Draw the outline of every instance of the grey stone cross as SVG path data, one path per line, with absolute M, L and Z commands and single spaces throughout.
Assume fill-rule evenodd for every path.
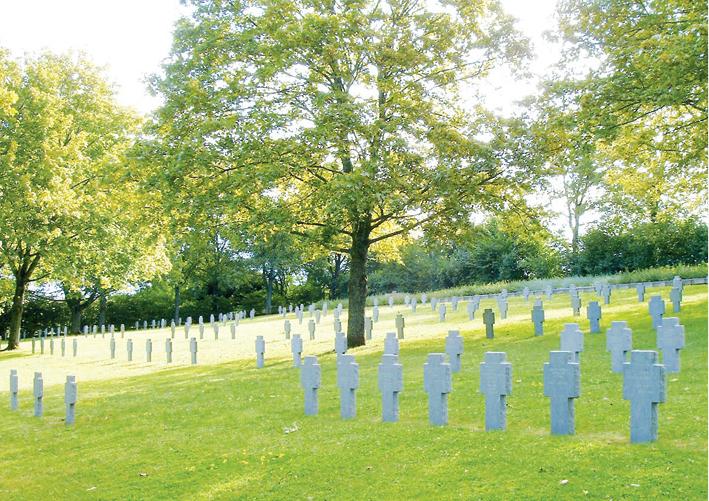
M 335 351 L 338 356 L 346 353 L 347 349 L 347 338 L 345 334 L 339 331 L 335 336 Z
M 480 392 L 485 395 L 485 427 L 486 431 L 495 430 L 506 430 L 506 396 L 511 395 L 512 385 L 512 367 L 510 363 L 506 361 L 506 353 L 502 352 L 486 352 L 484 356 L 484 362 L 480 364 Z
M 373 322 L 371 317 L 365 317 L 364 322 L 365 339 L 370 340 L 372 339 L 372 336 Z
M 9 383 L 10 393 L 10 410 L 18 410 L 18 398 L 19 386 L 17 370 L 12 368 L 10 371 Z
M 66 407 L 65 424 L 68 425 L 74 424 L 75 420 L 75 413 L 78 394 L 77 386 L 75 376 L 71 375 L 67 375 L 65 385 L 65 403 Z
M 501 319 L 507 319 L 508 304 L 507 300 L 505 296 L 499 295 L 497 298 L 498 307 Z
M 652 321 L 653 328 L 659 327 L 662 323 L 662 318 L 665 312 L 665 305 L 664 301 L 661 296 L 655 295 L 650 298 L 648 305 L 649 311 Z
M 171 338 L 167 338 L 165 342 L 165 346 L 166 360 L 167 363 L 172 363 L 173 342 Z
M 630 401 L 631 408 L 630 413 L 631 443 L 638 443 L 649 442 L 657 440 L 658 422 L 658 404 L 666 400 L 666 385 L 665 368 L 657 362 L 657 353 L 649 350 L 632 350 L 630 360 L 624 364 L 623 399 Z
M 133 342 L 131 338 L 130 337 L 127 341 L 126 345 L 127 355 L 127 359 L 129 362 L 132 361 L 133 351 Z
M 439 322 L 444 322 L 446 318 L 446 307 L 445 303 L 440 303 L 439 308 L 438 306 L 439 312 Z
M 301 356 L 303 349 L 303 342 L 299 334 L 294 334 L 291 340 L 291 350 L 293 358 L 293 367 L 300 367 L 301 363 Z
M 680 312 L 681 308 L 682 294 L 682 289 L 675 287 L 673 287 L 670 292 L 669 296 L 671 301 L 673 305 L 673 312 L 675 313 Z
M 316 356 L 306 356 L 301 367 L 301 372 L 300 376 L 301 386 L 304 390 L 305 410 L 305 415 L 318 415 L 318 392 L 321 382 L 321 369 Z
M 685 347 L 685 331 L 684 326 L 680 325 L 678 318 L 670 317 L 672 318 L 663 318 L 660 326 L 658 326 L 656 338 L 657 344 L 657 348 L 662 351 L 662 359 L 665 370 L 669 373 L 680 372 L 680 359 L 679 350 Z
M 494 331 L 495 315 L 492 309 L 485 309 L 483 315 L 483 321 L 486 327 L 486 336 L 489 340 L 494 338 Z
M 534 323 L 534 332 L 535 336 L 543 336 L 543 325 L 545 318 L 543 307 L 538 306 L 534 306 L 531 315 L 532 322 Z
M 575 423 L 574 400 L 580 396 L 580 367 L 578 363 L 573 361 L 573 353 L 566 351 L 550 351 L 550 361 L 544 364 L 544 396 L 549 397 L 551 401 L 551 433 L 555 435 L 569 435 L 575 433 Z
M 315 333 L 316 327 L 315 322 L 311 319 L 308 324 L 309 337 L 310 341 L 315 339 Z
M 645 291 L 646 287 L 644 283 L 640 283 L 636 285 L 636 289 L 638 300 L 638 302 L 644 302 Z
M 580 316 L 581 303 L 581 299 L 579 295 L 572 295 L 571 298 L 571 303 L 573 314 L 573 316 Z
M 150 363 L 152 358 L 152 341 L 149 337 L 146 341 L 146 362 Z
M 560 351 L 571 352 L 573 356 L 572 361 L 575 362 L 580 362 L 580 354 L 584 349 L 584 339 L 583 334 L 577 323 L 566 323 L 560 335 Z
M 346 355 L 340 355 L 337 359 L 337 384 L 340 391 L 340 410 L 341 418 L 346 419 L 354 418 L 356 414 L 356 399 L 355 394 L 359 384 L 359 375 L 358 366 L 353 355 Z
M 260 336 L 256 336 L 255 343 L 255 348 L 257 360 L 256 365 L 257 368 L 263 368 L 264 366 L 265 345 L 265 341 L 262 335 L 258 335 Z
M 396 333 L 392 332 L 387 332 L 384 342 L 384 354 L 389 354 L 399 356 L 399 342 L 397 338 Z
M 397 314 L 396 318 L 395 319 L 395 324 L 397 332 L 397 336 L 400 340 L 404 338 L 404 332 L 405 322 L 404 318 L 401 314 Z
M 428 395 L 429 404 L 429 420 L 431 424 L 439 426 L 446 425 L 448 420 L 448 395 L 452 389 L 452 375 L 450 365 L 445 362 L 445 355 L 442 353 L 432 353 L 428 355 L 426 363 L 424 365 L 424 389 Z
M 623 321 L 613 321 L 610 328 L 607 330 L 606 349 L 611 355 L 611 371 L 618 373 L 623 373 L 623 365 L 626 359 L 626 353 L 632 350 L 632 333 L 631 329 L 627 327 L 627 322 Z
M 291 335 L 291 325 L 289 320 L 285 320 L 284 322 L 284 326 L 285 338 L 286 340 L 290 339 Z M 309 321 L 312 322 L 312 320 Z
M 600 333 L 600 320 L 602 316 L 601 307 L 597 301 L 590 301 L 587 306 L 587 318 L 590 324 L 590 333 Z
M 399 418 L 399 408 L 398 395 L 403 389 L 403 368 L 402 364 L 398 363 L 398 357 L 393 354 L 385 354 L 382 356 L 382 360 L 378 367 L 378 387 L 381 393 L 382 399 L 382 421 L 387 422 L 397 422 Z
M 191 337 L 193 338 L 190 338 L 190 344 L 191 364 L 193 365 L 197 364 L 197 353 L 198 351 L 197 340 L 195 337 Z
M 43 414 L 43 380 L 41 372 L 35 372 L 33 382 L 34 411 L 34 417 L 41 417 Z
M 445 351 L 449 358 L 449 361 L 452 373 L 456 373 L 460 371 L 461 367 L 461 356 L 463 352 L 463 340 L 458 330 L 449 330 L 445 342 Z

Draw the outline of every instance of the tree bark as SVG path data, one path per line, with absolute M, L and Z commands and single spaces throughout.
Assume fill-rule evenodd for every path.
M 99 315 L 99 326 L 105 326 L 106 324 L 107 297 L 106 292 L 104 291 L 100 291 Z
M 18 348 L 21 330 L 22 319 L 24 308 L 24 298 L 29 280 L 30 276 L 21 273 L 16 276 L 12 305 L 10 312 L 10 326 L 7 350 L 13 350 Z
M 265 314 L 270 314 L 272 307 L 273 286 L 275 275 L 274 270 L 264 266 L 263 271 L 264 276 L 266 284 Z
M 181 301 L 180 286 L 175 284 L 174 289 L 174 321 L 177 326 L 179 320 L 180 314 L 180 303 Z
M 369 246 L 370 224 L 370 218 L 368 217 L 354 225 L 352 235 L 352 245 L 350 251 L 350 274 L 348 286 L 348 295 L 349 303 L 348 312 L 347 335 L 348 347 L 365 346 L 364 329 L 364 321 L 367 292 L 367 263 Z

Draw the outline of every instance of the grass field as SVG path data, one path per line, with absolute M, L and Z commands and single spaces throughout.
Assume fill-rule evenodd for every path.
M 576 436 L 552 437 L 549 433 L 549 401 L 543 397 L 542 372 L 549 350 L 558 349 L 559 334 L 565 322 L 578 321 L 587 334 L 588 321 L 572 317 L 568 295 L 559 294 L 546 303 L 545 336 L 534 338 L 529 313 L 533 302 L 511 297 L 508 320 L 497 320 L 495 340 L 486 340 L 480 315 L 483 308 L 496 306 L 493 300 L 483 300 L 475 321 L 468 321 L 464 304 L 442 324 L 430 308 L 419 305 L 416 315 L 406 311 L 407 337 L 401 344 L 400 360 L 404 366 L 404 391 L 400 397 L 400 422 L 383 424 L 376 375 L 385 331 L 392 331 L 395 311 L 384 306 L 370 346 L 351 350 L 360 366 L 357 418 L 347 421 L 340 420 L 330 314 L 318 328 L 318 343 L 308 343 L 305 323 L 292 329 L 304 335 L 305 354 L 317 353 L 323 370 L 319 416 L 305 418 L 298 370 L 291 367 L 280 316 L 242 322 L 236 342 L 225 338 L 200 347 L 200 365 L 191 367 L 181 358 L 176 367 L 166 367 L 161 354 L 162 339 L 170 332 L 130 334 L 155 337 L 154 364 L 142 363 L 142 343 L 136 343 L 136 362 L 107 361 L 106 340 L 82 340 L 82 355 L 75 360 L 53 356 L 30 355 L 24 342 L 23 357 L 0 355 L 2 445 L 0 449 L 0 499 L 506 499 L 707 499 L 707 286 L 686 287 L 680 319 L 688 336 L 680 373 L 668 375 L 667 402 L 660 406 L 659 441 L 637 446 L 629 443 L 629 403 L 622 399 L 622 376 L 610 372 L 610 356 L 605 351 L 605 334 L 585 336 L 585 350 L 581 357 L 581 396 L 576 403 Z M 458 328 L 466 341 L 462 372 L 454 375 L 447 427 L 435 428 L 427 423 L 427 397 L 423 390 L 423 364 L 428 352 L 443 352 L 446 330 Z M 485 433 L 483 398 L 478 392 L 480 362 L 485 351 L 505 351 L 513 367 L 513 394 L 508 400 L 508 431 Z M 655 337 L 645 303 L 638 304 L 634 290 L 614 291 L 612 304 L 603 308 L 603 332 L 613 320 L 626 320 L 633 331 L 633 344 L 636 349 L 655 349 Z M 59 383 L 69 372 L 78 374 L 79 394 L 76 426 L 64 426 L 63 387 Z M 45 418 L 33 418 L 29 384 L 32 370 L 46 371 Z M 11 412 L 7 403 L 7 375 L 13 367 L 21 367 L 20 412 Z M 254 334 L 264 333 L 269 341 L 266 369 L 256 370 L 252 355 Z M 660 292 L 667 301 L 669 288 L 649 290 L 645 299 Z M 583 308 L 595 296 L 583 294 Z

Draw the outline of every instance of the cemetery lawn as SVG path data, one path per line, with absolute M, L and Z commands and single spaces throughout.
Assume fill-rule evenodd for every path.
M 400 359 L 404 366 L 404 391 L 400 397 L 400 423 L 383 424 L 376 374 L 382 346 L 350 350 L 361 367 L 356 419 L 341 421 L 333 353 L 319 354 L 322 376 L 319 417 L 304 417 L 299 374 L 288 359 L 268 359 L 266 369 L 256 370 L 252 359 L 214 365 L 176 368 L 131 378 L 80 382 L 76 426 L 65 428 L 62 385 L 45 388 L 45 418 L 32 418 L 30 390 L 20 391 L 21 411 L 9 412 L 5 390 L 0 414 L 3 436 L 0 457 L 0 499 L 190 499 L 684 499 L 707 499 L 707 286 L 686 287 L 682 311 L 677 315 L 686 328 L 686 347 L 681 354 L 682 372 L 668 375 L 667 400 L 659 409 L 659 440 L 652 444 L 629 444 L 629 403 L 622 399 L 622 376 L 610 372 L 610 356 L 605 350 L 605 330 L 612 320 L 626 320 L 633 331 L 633 346 L 638 349 L 655 349 L 655 337 L 645 303 L 637 303 L 634 290 L 613 291 L 613 304 L 603 307 L 602 334 L 590 335 L 585 317 L 572 318 L 567 294 L 544 301 L 547 318 L 544 337 L 535 338 L 528 314 L 533 302 L 510 298 L 510 314 L 526 312 L 523 320 L 497 321 L 495 340 L 486 340 L 480 318 L 481 309 L 493 306 L 494 300 L 484 300 L 474 322 L 465 322 L 465 303 L 442 325 L 426 306 L 406 315 L 407 328 L 422 322 L 441 332 L 436 339 L 402 341 Z M 558 349 L 559 333 L 565 322 L 578 321 L 585 333 L 585 351 L 581 357 L 581 396 L 576 403 L 576 436 L 552 437 L 549 433 L 549 401 L 543 397 L 542 370 L 550 350 Z M 428 352 L 443 352 L 445 331 L 459 325 L 466 344 L 460 373 L 454 375 L 447 428 L 428 425 L 426 395 L 423 390 L 423 364 Z M 508 431 L 485 433 L 483 398 L 478 392 L 479 366 L 485 351 L 505 351 L 513 367 L 513 394 L 508 400 Z M 584 293 L 582 310 L 593 297 Z M 666 302 L 669 289 L 661 289 Z

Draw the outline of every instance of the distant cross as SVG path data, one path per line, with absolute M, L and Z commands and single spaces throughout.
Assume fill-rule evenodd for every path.
M 551 433 L 555 435 L 570 435 L 575 433 L 574 399 L 580 396 L 580 367 L 578 363 L 573 361 L 573 354 L 567 351 L 551 351 L 550 356 L 550 361 L 544 364 L 544 396 L 551 398 Z
M 236 339 L 236 332 L 237 322 L 235 321 L 233 321 L 230 325 L 231 339 Z
M 76 337 L 72 340 L 72 345 L 73 357 L 76 357 L 77 355 L 78 345 L 78 341 Z
M 583 334 L 577 323 L 566 323 L 560 337 L 560 351 L 567 351 L 573 354 L 572 362 L 580 362 L 580 354 L 584 349 L 584 341 Z
M 444 322 L 446 317 L 446 307 L 445 303 L 441 303 L 439 306 L 439 322 Z
M 572 295 L 571 298 L 571 304 L 573 312 L 573 316 L 580 316 L 581 302 L 580 296 L 578 295 Z
M 262 335 L 258 335 L 255 340 L 255 349 L 257 358 L 256 365 L 257 368 L 264 368 L 265 341 Z
M 315 333 L 316 327 L 315 322 L 311 319 L 308 324 L 309 337 L 310 341 L 315 339 Z
M 365 339 L 370 340 L 372 339 L 372 336 L 373 322 L 371 317 L 365 317 L 364 322 Z
M 359 385 L 359 375 L 358 366 L 353 355 L 340 355 L 337 360 L 337 384 L 340 391 L 340 411 L 342 420 L 356 417 L 356 400 L 355 393 Z
M 286 340 L 290 339 L 291 335 L 291 324 L 289 320 L 285 320 L 284 322 L 284 326 L 285 338 Z
M 204 339 L 204 325 L 205 324 L 201 323 L 199 325 L 199 337 L 200 339 Z
M 473 301 L 469 301 L 466 306 L 467 311 L 469 320 L 474 320 L 474 315 L 477 309 L 477 304 Z
M 631 329 L 627 327 L 627 322 L 623 321 L 613 321 L 610 328 L 607 331 L 606 350 L 611 353 L 611 368 L 613 372 L 619 373 L 623 373 L 623 365 L 626 359 L 626 353 L 632 350 L 632 333 Z
M 632 350 L 630 360 L 624 364 L 623 399 L 630 401 L 631 407 L 630 411 L 631 443 L 653 442 L 657 440 L 658 422 L 658 404 L 666 400 L 666 386 L 665 367 L 657 363 L 657 353 L 649 350 Z
M 10 410 L 18 410 L 18 398 L 19 386 L 17 370 L 11 368 L 9 381 L 10 393 Z
M 404 317 L 400 314 L 397 314 L 396 318 L 395 319 L 395 325 L 397 332 L 397 336 L 400 340 L 404 338 L 404 333 L 405 321 Z
M 174 338 L 175 336 L 176 324 L 174 320 L 174 318 L 171 322 L 170 329 L 171 327 L 171 337 Z
M 611 292 L 611 288 L 609 284 L 605 284 L 603 287 L 602 292 L 602 296 L 604 300 L 604 304 L 610 304 Z
M 293 358 L 293 367 L 300 367 L 301 363 L 301 356 L 303 349 L 303 342 L 299 334 L 294 334 L 291 340 L 291 350 Z
M 451 372 L 456 373 L 460 371 L 461 367 L 461 356 L 463 352 L 463 339 L 460 335 L 459 331 L 455 330 L 449 331 L 445 341 L 445 350 L 448 356 L 451 369 Z
M 650 298 L 648 306 L 650 315 L 651 315 L 653 328 L 659 327 L 662 323 L 662 318 L 665 312 L 665 304 L 661 296 L 655 295 Z
M 428 355 L 426 363 L 424 365 L 424 389 L 428 395 L 429 403 L 429 420 L 431 424 L 439 426 L 446 425 L 448 420 L 448 395 L 452 390 L 452 377 L 450 364 L 445 362 L 445 355 L 441 353 L 432 353 Z
M 41 372 L 35 372 L 34 375 L 33 386 L 34 408 L 34 417 L 41 417 L 43 414 L 43 380 Z
M 78 394 L 75 376 L 71 375 L 67 375 L 65 385 L 65 403 L 66 407 L 65 424 L 68 425 L 74 424 L 75 420 L 75 410 Z
M 430 304 L 431 306 L 431 311 L 434 313 L 438 305 L 438 299 L 436 298 L 431 298 Z
M 685 331 L 684 326 L 680 325 L 678 318 L 670 317 L 672 318 L 663 318 L 661 324 L 657 329 L 657 348 L 662 351 L 662 358 L 663 364 L 667 372 L 674 373 L 680 371 L 680 357 L 679 350 L 685 347 Z
M 189 331 L 191 326 L 192 325 L 188 322 L 184 324 L 184 333 L 185 339 L 188 339 L 189 337 Z
M 498 307 L 500 314 L 500 318 L 502 319 L 507 319 L 508 303 L 506 297 L 506 296 L 499 295 L 497 299 Z
M 399 408 L 398 395 L 403 389 L 403 368 L 402 364 L 398 363 L 398 356 L 386 353 L 382 356 L 382 360 L 378 367 L 378 387 L 381 393 L 382 399 L 382 421 L 387 422 L 397 422 L 399 418 Z
M 451 302 L 452 310 L 457 312 L 459 299 L 459 298 L 455 296 L 451 298 Z
M 379 309 L 378 305 L 375 305 L 372 310 L 372 318 L 373 322 L 378 322 L 379 318 Z
M 127 355 L 127 359 L 129 362 L 132 361 L 133 351 L 133 343 L 132 339 L 128 338 L 126 345 Z
M 414 298 L 410 300 L 409 304 L 411 311 L 415 313 L 416 312 L 417 304 L 417 300 L 418 299 Z
M 672 287 L 669 297 L 672 302 L 673 306 L 673 312 L 675 313 L 680 312 L 681 307 L 682 295 L 682 289 L 676 287 Z
M 146 341 L 146 362 L 150 363 L 151 362 L 152 354 L 152 342 L 150 338 L 149 337 Z
M 320 323 L 321 317 L 321 310 L 316 310 L 315 313 L 315 321 L 318 325 Z
M 340 318 L 335 318 L 334 321 L 333 326 L 335 333 L 336 334 L 342 331 L 342 327 L 341 322 L 339 319 Z
M 485 309 L 483 315 L 483 322 L 486 327 L 486 336 L 489 340 L 494 338 L 494 331 L 495 315 L 492 309 Z
M 306 356 L 301 367 L 300 379 L 302 387 L 304 391 L 305 409 L 305 415 L 318 415 L 318 392 L 321 382 L 321 369 L 316 356 Z
M 529 300 L 530 291 L 529 287 L 525 287 L 523 290 L 523 296 L 526 302 L 527 301 Z
M 421 294 L 421 302 L 422 304 L 426 304 L 427 299 L 427 295 L 428 294 L 425 293 Z
M 587 306 L 587 318 L 590 323 L 590 333 L 600 333 L 600 320 L 602 315 L 601 311 L 601 307 L 597 301 L 590 301 Z
M 165 345 L 166 363 L 172 363 L 173 343 L 171 338 L 167 338 L 165 341 Z
M 64 357 L 66 353 L 66 341 L 64 337 L 62 337 L 60 343 L 61 352 L 61 356 Z
M 675 276 L 673 279 L 672 283 L 672 287 L 675 288 L 683 289 L 683 282 L 680 276 Z
M 393 308 L 394 303 L 394 299 L 392 295 L 391 294 L 388 298 L 388 303 L 391 309 L 392 306 Z
M 551 299 L 551 298 L 553 294 L 553 290 L 551 286 L 552 285 L 548 285 L 547 284 L 545 293 L 546 291 L 547 298 Z
M 198 350 L 197 341 L 195 337 L 191 337 L 193 338 L 190 338 L 190 344 L 191 364 L 193 365 L 197 364 L 197 354 Z
M 296 313 L 297 318 L 299 322 L 299 325 L 302 325 L 303 319 L 303 310 L 299 308 Z M 254 316 L 250 317 L 253 318 L 253 317 Z M 253 310 L 252 311 L 253 313 Z
M 638 298 L 638 302 L 644 302 L 645 290 L 646 289 L 645 284 L 641 283 L 640 283 L 636 285 L 637 296 Z
M 392 332 L 387 332 L 384 342 L 384 354 L 389 354 L 399 356 L 399 342 L 397 338 L 396 333 Z
M 484 362 L 480 364 L 480 392 L 485 395 L 485 427 L 486 431 L 495 430 L 506 430 L 506 396 L 511 394 L 512 386 L 512 367 L 510 363 L 506 361 L 506 354 L 503 352 L 486 352 L 484 356 Z
M 534 323 L 534 330 L 535 336 L 543 336 L 543 324 L 545 320 L 545 316 L 543 308 L 538 306 L 534 306 L 531 315 L 532 322 Z
M 347 338 L 345 334 L 341 332 L 338 332 L 335 337 L 335 351 L 338 356 L 346 353 L 347 349 Z
M 213 327 L 214 339 L 217 340 L 218 340 L 219 336 L 219 324 L 217 323 L 213 323 Z
M 252 308 L 249 313 L 250 319 L 252 319 L 252 321 L 255 317 L 255 309 Z M 302 310 L 300 310 L 300 314 L 299 316 L 302 320 Z

